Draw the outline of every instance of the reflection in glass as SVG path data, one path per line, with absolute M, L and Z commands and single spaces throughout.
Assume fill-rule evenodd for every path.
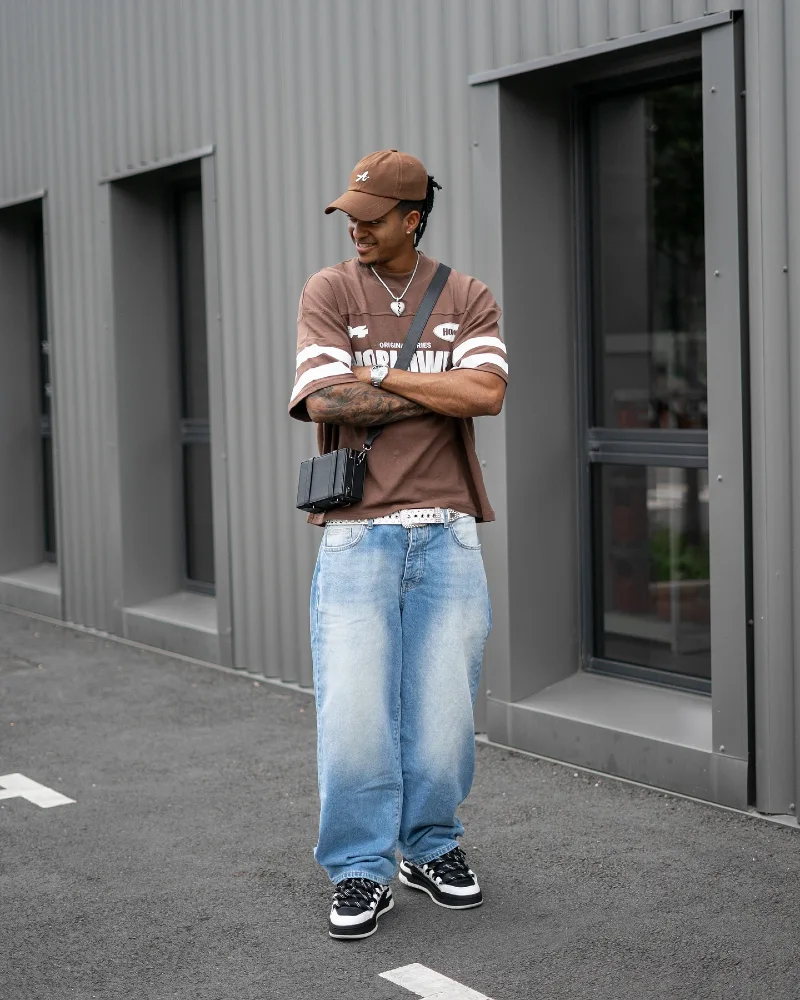
M 182 416 L 184 420 L 183 458 L 186 572 L 187 583 L 195 589 L 214 591 L 213 513 L 210 450 L 210 421 L 203 240 L 202 195 L 200 187 L 194 185 L 176 190 L 176 217 L 179 289 L 180 357 Z
M 42 437 L 42 454 L 44 513 L 44 540 L 45 560 L 49 562 L 56 562 L 55 496 L 52 435 Z
M 211 482 L 210 447 L 206 444 L 184 445 L 185 507 L 187 576 L 189 580 L 212 586 L 214 582 L 213 521 L 213 512 Z
M 596 653 L 600 658 L 710 679 L 710 590 L 707 470 L 619 465 L 603 465 L 596 468 L 601 531 L 595 579 L 603 581 L 598 603 Z
M 614 428 L 707 429 L 702 102 L 701 83 L 695 80 L 606 98 L 594 104 L 592 120 L 592 159 L 594 240 L 593 285 L 596 362 L 594 424 Z
M 38 344 L 38 378 L 41 437 L 42 510 L 43 520 L 44 554 L 45 561 L 53 563 L 57 562 L 55 494 L 53 448 L 51 363 L 50 344 L 48 337 L 47 306 L 45 279 L 45 253 L 43 228 L 39 218 L 35 229 L 34 246 L 36 300 L 36 333 Z
M 178 191 L 177 212 L 179 264 L 182 394 L 182 416 L 189 419 L 209 419 L 208 360 L 206 325 L 202 209 L 202 194 L 199 188 L 192 187 Z

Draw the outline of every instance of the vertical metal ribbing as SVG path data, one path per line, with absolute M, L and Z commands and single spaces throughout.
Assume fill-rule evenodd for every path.
M 797 57 L 797 47 L 800 42 L 800 11 L 796 2 L 785 3 L 784 54 L 786 66 L 786 108 L 788 249 L 786 283 L 789 294 L 789 332 L 791 367 L 791 384 L 793 388 L 791 436 L 792 448 L 793 533 L 794 575 L 793 603 L 794 643 L 794 793 L 790 806 L 795 805 L 795 816 L 800 802 L 800 664 L 797 659 L 800 645 L 800 548 L 796 541 L 800 536 L 800 404 L 797 397 L 797 388 L 800 384 L 800 288 L 795 280 L 800 271 L 800 70 Z
M 216 144 L 219 238 L 233 582 L 239 664 L 308 683 L 307 585 L 319 536 L 293 508 L 290 488 L 276 486 L 275 469 L 289 475 L 314 446 L 311 427 L 288 423 L 284 409 L 293 371 L 295 309 L 303 281 L 311 270 L 347 255 L 350 248 L 341 222 L 322 216 L 321 207 L 341 186 L 358 154 L 371 148 L 399 143 L 423 155 L 446 182 L 425 246 L 465 271 L 473 269 L 478 228 L 472 219 L 467 73 L 592 43 L 603 34 L 630 34 L 668 22 L 691 5 L 665 0 L 502 0 L 410 0 L 399 6 L 365 0 L 274 0 L 225 4 L 215 0 L 145 0 L 127 4 L 72 0 L 67 15 L 62 4 L 0 4 L 0 193 L 10 196 L 47 186 L 51 231 L 56 412 L 60 427 L 62 558 L 69 617 L 84 624 L 101 624 L 107 598 L 109 533 L 119 531 L 104 488 L 105 450 L 113 447 L 103 415 L 107 412 L 111 344 L 101 321 L 107 280 L 99 261 L 97 178 L 207 145 Z M 353 40 L 361 47 L 379 42 L 390 50 L 376 87 L 359 87 Z
M 640 0 L 640 24 L 641 30 L 653 29 L 673 23 L 673 13 L 672 0 Z
M 675 23 L 701 17 L 706 13 L 707 4 L 707 0 L 673 0 L 672 19 Z
M 607 0 L 580 0 L 578 11 L 578 23 L 579 43 L 581 47 L 601 43 L 609 37 L 609 17 Z
M 568 51 L 579 46 L 579 25 L 578 0 L 551 0 L 550 9 L 550 20 L 553 43 L 553 51 L 558 52 Z
M 634 34 L 640 31 L 640 5 L 639 0 L 611 0 L 608 5 L 608 30 L 610 38 L 616 38 Z
M 525 58 L 530 59 L 550 55 L 548 32 L 548 0 L 529 0 L 521 5 L 520 30 L 522 48 Z M 477 67 L 470 66 L 470 72 L 476 71 Z
M 786 103 L 784 49 L 784 5 L 773 0 L 751 0 L 746 11 L 746 60 L 751 399 L 753 503 L 753 563 L 755 663 L 755 714 L 757 806 L 763 812 L 785 813 L 793 798 L 794 768 L 790 750 L 793 725 L 793 690 L 791 665 L 794 657 L 792 579 L 792 452 L 790 443 L 791 395 L 788 321 L 787 242 Z

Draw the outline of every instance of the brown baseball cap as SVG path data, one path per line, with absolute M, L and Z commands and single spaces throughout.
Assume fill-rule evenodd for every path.
M 325 213 L 329 214 L 338 209 L 361 221 L 370 221 L 380 218 L 402 201 L 422 201 L 426 197 L 428 181 L 427 170 L 419 159 L 406 153 L 393 149 L 371 153 L 358 162 L 351 173 L 347 191 L 325 208 Z

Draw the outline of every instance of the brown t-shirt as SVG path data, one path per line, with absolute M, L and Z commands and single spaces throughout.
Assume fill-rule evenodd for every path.
M 391 298 L 370 269 L 351 259 L 311 275 L 301 295 L 298 319 L 297 375 L 288 410 L 293 418 L 308 421 L 305 397 L 326 386 L 358 382 L 351 367 L 395 364 L 398 352 L 439 262 L 421 254 L 417 273 L 403 300 L 407 307 L 400 318 L 390 310 Z M 445 507 L 473 515 L 481 522 L 495 518 L 487 497 L 475 449 L 473 421 L 429 413 L 387 425 L 368 456 L 363 501 L 334 512 L 335 519 L 356 519 L 382 516 L 404 508 Z M 408 370 L 433 373 L 468 368 L 494 372 L 507 381 L 506 351 L 498 326 L 500 310 L 488 288 L 481 281 L 452 270 L 426 327 Z M 361 449 L 369 429 L 346 425 L 317 425 L 320 454 L 344 447 Z M 412 273 L 381 277 L 397 296 L 402 293 Z M 326 514 L 310 514 L 311 523 L 324 524 Z

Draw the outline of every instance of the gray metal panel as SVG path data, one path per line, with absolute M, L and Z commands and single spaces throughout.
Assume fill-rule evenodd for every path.
M 128 607 L 178 591 L 182 577 L 180 453 L 178 430 L 180 415 L 178 360 L 177 321 L 178 300 L 171 275 L 175 272 L 174 236 L 162 186 L 150 181 L 135 188 L 115 186 L 112 191 L 110 221 L 113 248 L 112 277 L 114 292 L 112 321 L 116 355 L 116 394 L 119 410 L 117 447 L 120 482 L 119 500 L 122 510 L 122 592 L 119 599 Z
M 610 36 L 609 24 L 609 4 L 605 2 L 599 3 L 592 0 L 580 0 L 578 7 L 578 25 L 579 43 L 581 47 L 600 43 L 606 41 Z
M 608 58 L 627 49 L 635 56 L 644 41 L 655 43 L 668 42 L 681 35 L 692 36 L 700 30 L 730 21 L 733 15 L 729 10 L 700 18 L 651 29 L 646 35 L 617 37 L 583 48 L 574 47 L 532 60 L 528 60 L 479 72 L 471 75 L 468 81 L 473 85 L 481 85 L 496 80 L 577 63 L 585 67 L 589 66 L 592 58 L 605 58 L 608 65 Z M 612 75 L 618 71 L 612 62 L 610 68 Z M 674 59 L 674 54 L 670 51 L 667 59 Z
M 617 2 L 609 4 L 608 15 L 608 38 L 615 38 L 638 33 L 641 27 L 640 20 L 641 13 L 639 0 L 617 0 Z
M 512 705 L 489 697 L 487 708 L 489 738 L 493 741 L 546 756 L 741 809 L 747 808 L 747 771 L 745 762 L 716 755 L 710 750 L 711 706 L 708 700 L 687 694 L 679 696 L 685 701 L 693 698 L 697 702 L 693 737 L 682 742 L 670 733 L 659 735 L 664 722 L 676 717 L 686 731 L 688 714 L 684 705 L 677 709 L 661 696 L 675 693 L 623 681 L 612 682 L 623 686 L 603 694 L 591 682 L 612 680 L 580 673 L 563 684 L 575 688 L 565 694 L 542 692 L 542 705 L 535 698 Z M 623 698 L 635 694 L 627 726 L 619 721 L 620 711 L 608 713 L 605 698 Z M 609 726 L 608 714 L 616 720 Z
M 641 29 L 645 31 L 665 26 L 673 22 L 673 0 L 641 0 L 640 7 L 640 21 Z
M 41 516 L 42 478 L 39 384 L 39 334 L 37 320 L 34 235 L 32 230 L 37 220 L 21 214 L 22 208 L 16 207 L 0 211 L 0 355 L 0 455 L 3 461 L 0 476 L 0 574 L 8 573 L 38 564 L 44 560 L 43 520 Z
M 787 180 L 788 184 L 787 201 L 788 236 L 789 300 L 791 383 L 795 388 L 800 385 L 800 288 L 795 278 L 800 272 L 800 64 L 797 56 L 797 46 L 800 41 L 800 9 L 796 3 L 786 4 L 784 31 L 786 71 Z M 794 709 L 795 789 L 792 801 L 795 805 L 795 812 L 800 801 L 800 664 L 796 655 L 800 649 L 800 547 L 800 536 L 800 407 L 793 405 L 791 433 L 793 474 L 793 567 L 794 679 Z
M 418 151 L 444 184 L 426 241 L 427 252 L 480 277 L 473 252 L 480 232 L 472 215 L 467 76 L 472 73 L 565 50 L 597 36 L 607 21 L 610 34 L 634 33 L 653 20 L 647 3 L 624 0 L 404 0 L 402 6 L 365 0 L 236 0 L 138 0 L 137 4 L 87 0 L 46 4 L 0 1 L 0 201 L 45 187 L 50 191 L 56 424 L 59 441 L 62 508 L 61 556 L 67 618 L 94 627 L 114 627 L 109 584 L 120 527 L 110 509 L 108 458 L 115 448 L 110 350 L 102 318 L 107 279 L 100 178 L 160 162 L 215 143 L 225 409 L 228 462 L 233 619 L 237 664 L 308 684 L 307 590 L 319 535 L 293 508 L 293 469 L 313 449 L 312 429 L 287 422 L 285 407 L 294 368 L 296 304 L 308 273 L 350 253 L 341 220 L 324 218 L 320 207 L 340 190 L 356 157 L 373 148 L 396 145 Z M 374 87 L 358 86 L 350 51 L 382 41 L 382 72 Z M 502 508 L 502 491 L 489 482 L 490 495 Z
M 234 663 L 232 635 L 232 606 L 228 491 L 229 487 L 224 388 L 224 358 L 222 328 L 222 312 L 219 283 L 219 242 L 215 163 L 212 156 L 206 156 L 201 165 L 206 311 L 206 331 L 208 351 L 209 406 L 211 431 L 211 452 L 216 620 L 220 661 L 223 665 L 230 666 Z
M 526 700 L 511 705 L 489 697 L 487 709 L 490 740 L 536 753 L 739 808 L 747 808 L 747 762 L 712 752 L 712 704 L 708 698 L 688 693 L 580 672 Z
M 755 709 L 757 809 L 784 815 L 794 801 L 795 771 L 791 749 L 794 740 L 793 699 L 794 623 L 792 505 L 792 451 L 790 438 L 792 383 L 788 317 L 787 236 L 787 181 L 785 101 L 784 5 L 766 0 L 751 0 L 746 7 L 745 20 L 750 326 L 752 469 L 753 473 L 753 573 L 755 633 Z
M 510 651 L 508 554 L 509 546 L 506 440 L 506 415 L 504 410 L 499 417 L 476 421 L 477 450 L 484 467 L 484 476 L 498 521 L 481 531 L 482 548 L 492 603 L 493 627 L 485 650 L 481 702 L 485 691 L 494 691 L 497 697 L 510 699 Z M 504 305 L 502 228 L 499 222 L 502 216 L 500 136 L 500 86 L 494 84 L 481 88 L 473 88 L 470 94 L 471 114 L 473 201 L 476 213 L 475 224 L 484 237 L 475 246 L 475 267 L 493 290 L 501 309 Z M 485 704 L 476 705 L 476 729 L 485 730 Z
M 579 573 L 576 528 L 577 521 L 576 442 L 573 203 L 569 98 L 543 79 L 539 86 L 514 82 L 500 87 L 503 264 L 503 302 L 506 338 L 514 373 L 506 399 L 509 600 L 511 665 L 510 700 L 517 701 L 567 675 L 578 666 L 578 609 Z
M 731 23 L 703 33 L 703 150 L 705 185 L 706 302 L 709 429 L 708 438 L 712 684 L 715 750 L 747 761 L 750 749 L 748 725 L 748 656 L 750 645 L 748 621 L 749 519 L 747 480 L 750 465 L 744 438 L 748 413 L 743 403 L 747 317 L 742 314 L 746 305 L 743 242 L 746 237 L 743 197 L 743 70 L 739 25 Z

